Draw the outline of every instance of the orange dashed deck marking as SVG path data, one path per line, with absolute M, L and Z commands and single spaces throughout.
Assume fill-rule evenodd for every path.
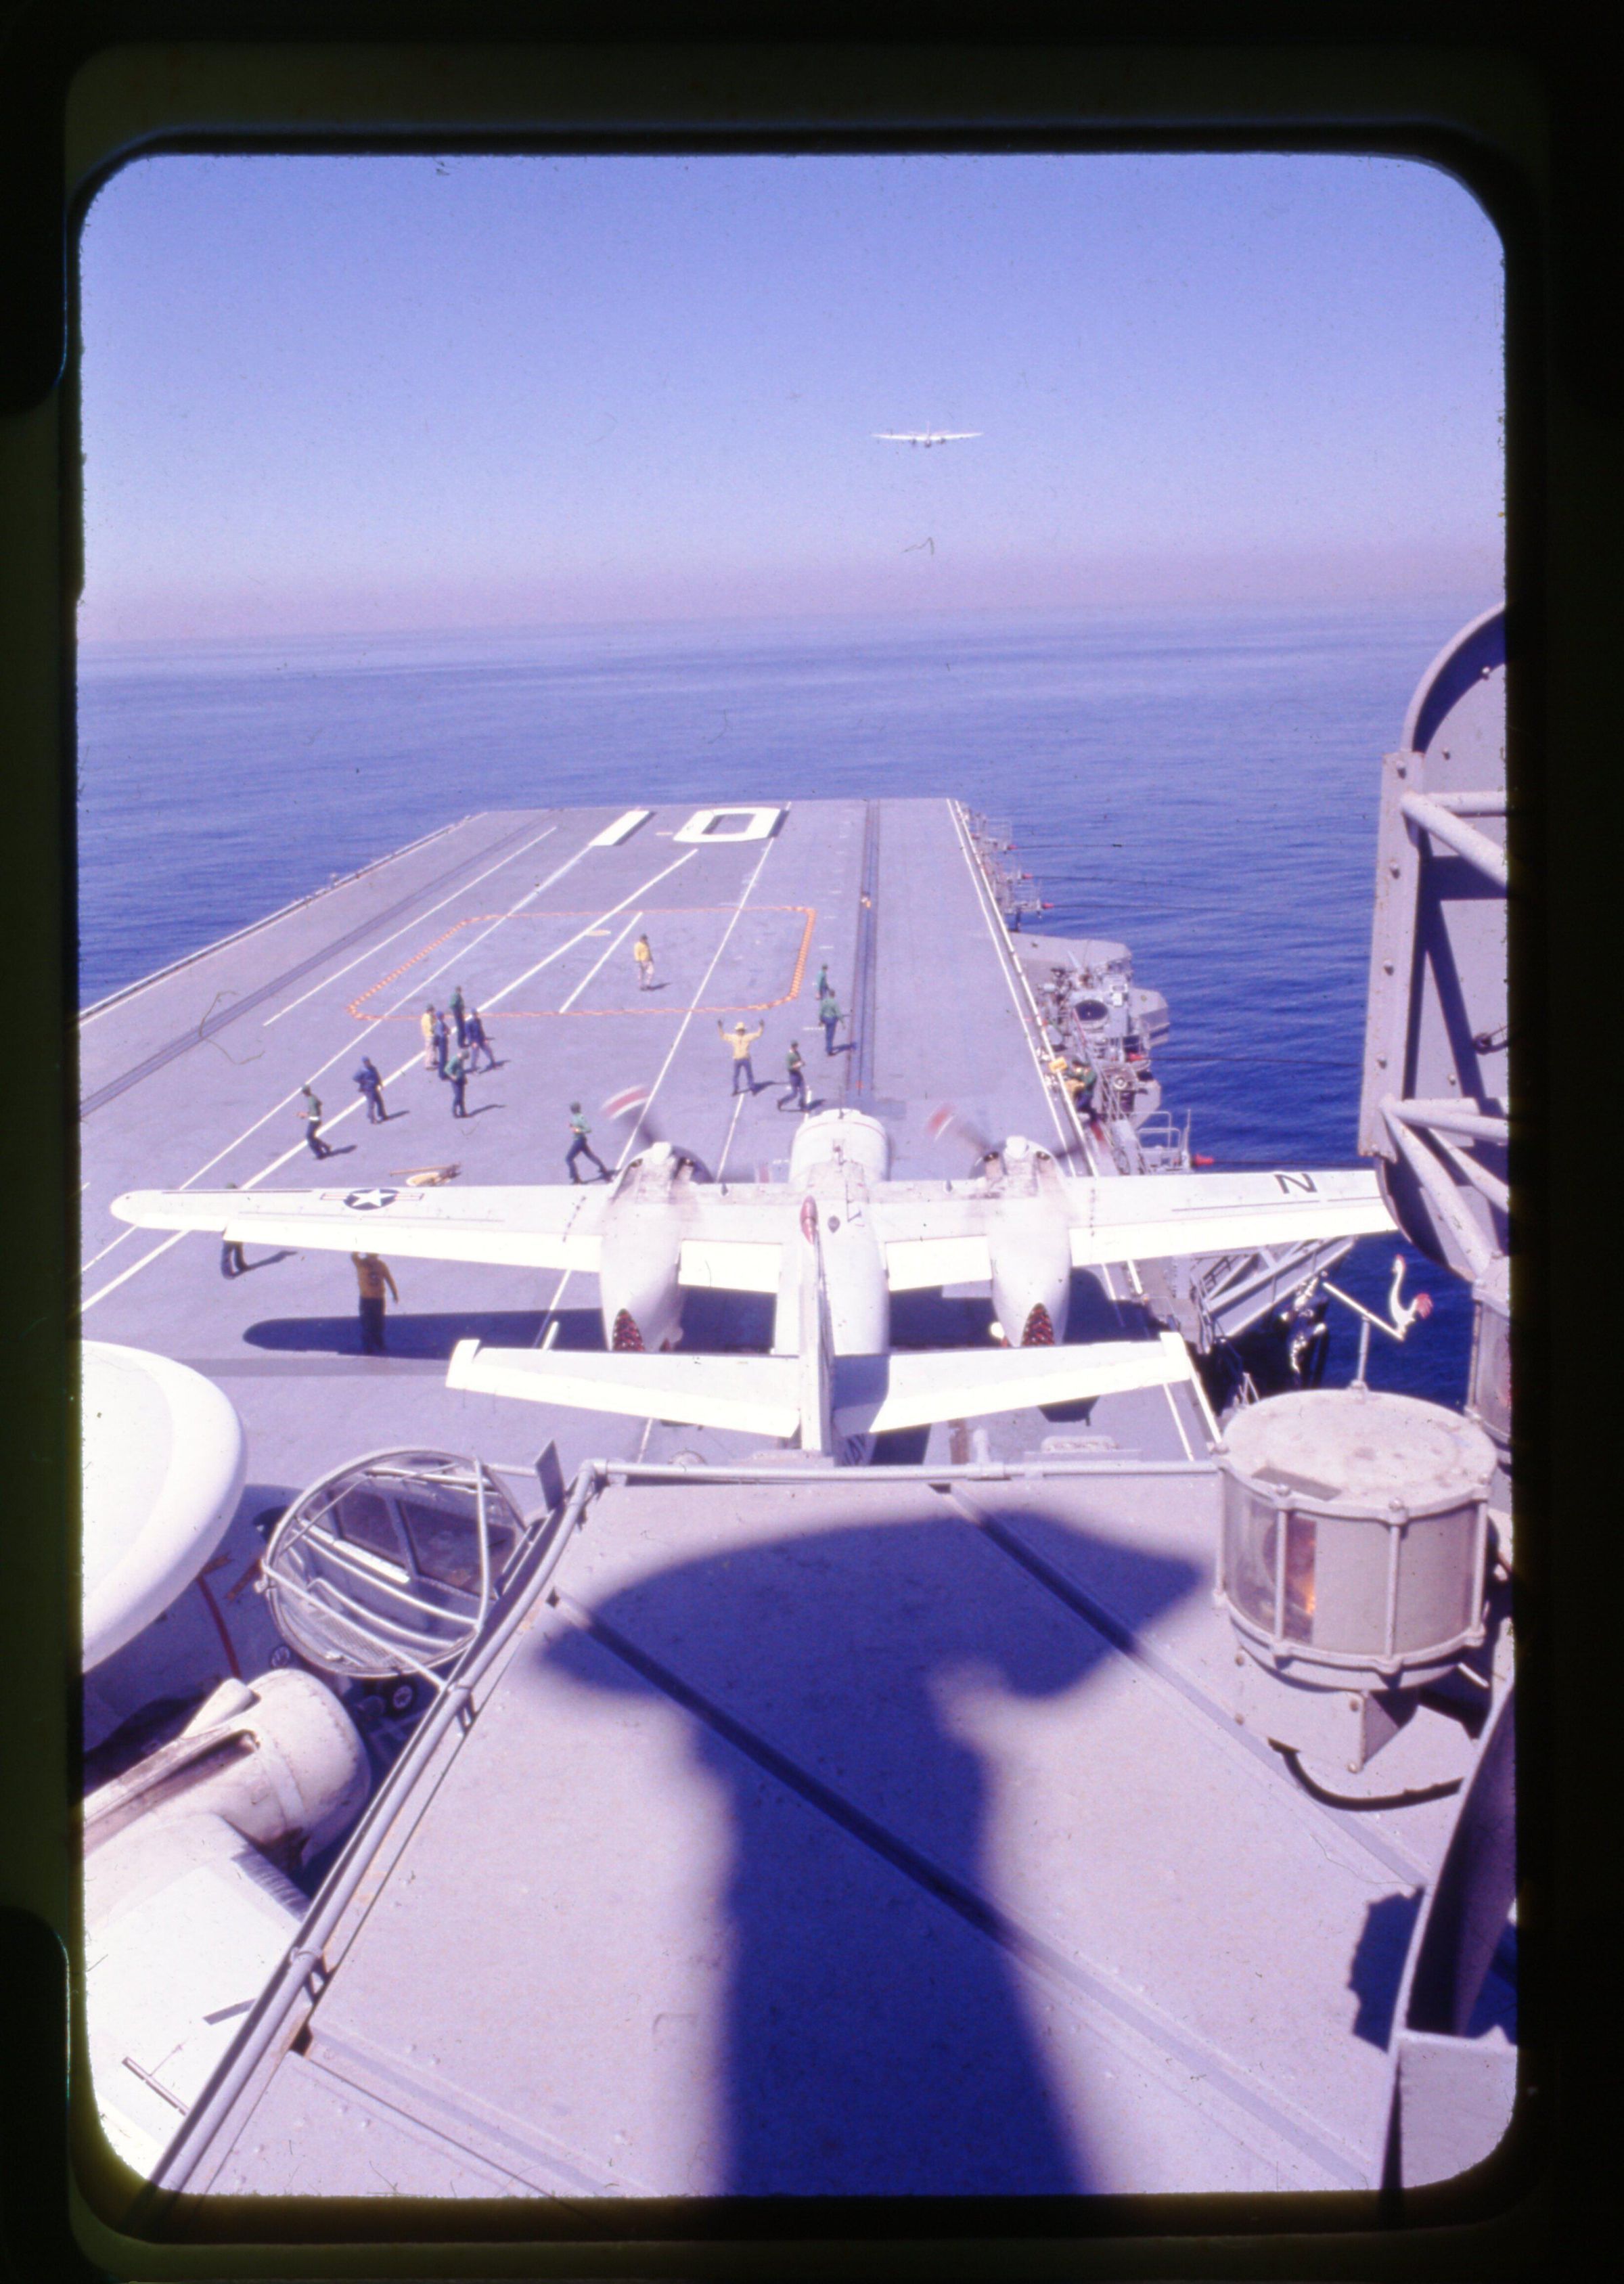
M 816 919 L 816 907 L 792 905 L 751 907 L 752 914 L 800 913 L 805 920 L 788 987 L 781 995 L 764 1002 L 727 1002 L 689 1007 L 679 1003 L 612 1009 L 525 1010 L 504 1005 L 493 1014 L 497 1021 L 570 1019 L 579 1016 L 683 1016 L 691 1013 L 767 1012 L 800 996 Z M 348 1003 L 347 1013 L 362 1021 L 392 1021 L 419 1023 L 420 1011 L 404 1010 L 384 1017 L 369 1011 L 367 1004 L 468 927 L 504 919 L 527 920 L 585 917 L 582 910 L 538 911 L 528 908 L 516 912 L 468 915 L 433 939 Z M 705 911 L 731 912 L 732 905 L 709 907 L 646 908 L 646 918 L 688 917 Z

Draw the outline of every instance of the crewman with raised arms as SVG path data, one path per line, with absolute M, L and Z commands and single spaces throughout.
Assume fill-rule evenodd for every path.
M 763 1035 L 764 1026 L 759 1026 L 753 1031 L 747 1030 L 743 1019 L 738 1020 L 731 1031 L 728 1031 L 719 1017 L 717 1026 L 719 1033 L 731 1050 L 733 1059 L 732 1072 L 732 1093 L 735 1097 L 743 1086 L 753 1096 L 756 1089 L 750 1052 L 751 1044 Z

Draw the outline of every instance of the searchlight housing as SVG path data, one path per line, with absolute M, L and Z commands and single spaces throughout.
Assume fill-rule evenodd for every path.
M 1227 1612 L 1236 1636 L 1239 1690 L 1236 1717 L 1277 1743 L 1359 1769 L 1408 1717 L 1416 1691 L 1441 1679 L 1486 1639 L 1486 1573 L 1490 1550 L 1488 1498 L 1497 1458 L 1492 1440 L 1472 1421 L 1419 1399 L 1355 1388 L 1294 1391 L 1255 1404 L 1230 1420 L 1221 1459 L 1223 1515 L 1215 1602 Z

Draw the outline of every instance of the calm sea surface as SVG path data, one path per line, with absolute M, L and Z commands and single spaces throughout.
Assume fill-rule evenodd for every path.
M 952 794 L 1012 826 L 1023 864 L 1052 905 L 1045 930 L 1119 937 L 1132 947 L 1136 978 L 1166 992 L 1173 1032 L 1157 1063 L 1169 1108 L 1191 1114 L 1193 1147 L 1224 1162 L 1352 1163 L 1355 1154 L 1380 755 L 1395 745 L 1413 686 L 1443 642 L 1493 598 L 1470 595 L 1355 610 L 1175 609 L 567 630 L 509 635 L 98 648 L 82 654 L 79 703 L 81 988 L 84 1005 L 422 834 L 473 810 L 580 803 Z M 1375 1335 L 1371 1381 L 1458 1402 L 1470 1335 L 1467 1296 L 1447 1275 L 1412 1255 L 1406 1279 L 1437 1295 L 1438 1312 L 1400 1349 Z M 1385 1295 L 1394 1248 L 1368 1240 L 1337 1277 L 1362 1299 Z M 1346 1312 L 1333 1308 L 1332 1377 L 1351 1370 L 1355 1338 Z

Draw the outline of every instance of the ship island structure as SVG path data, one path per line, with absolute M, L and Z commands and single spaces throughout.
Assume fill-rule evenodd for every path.
M 278 2233 L 511 2238 L 669 2233 L 704 2201 L 1412 2192 L 1490 2159 L 1517 2094 L 1502 614 L 1468 626 L 1427 672 L 1384 776 L 1361 1144 L 1394 1224 L 1473 1291 L 1473 1357 L 1456 1411 L 1322 1379 L 1341 1237 L 1075 1268 L 1055 1354 L 1155 1350 L 1167 1368 L 1084 1398 L 950 1408 L 959 1357 L 1044 1341 L 1003 1339 L 986 1255 L 961 1239 L 892 1282 L 894 1374 L 799 1436 L 569 1395 L 659 1360 L 600 1311 L 594 1270 L 391 1254 L 397 1200 L 565 1179 L 574 1103 L 614 1185 L 638 1166 L 760 1200 L 794 1177 L 798 1131 L 843 1112 L 901 1185 L 1010 1181 L 1017 1149 L 1126 1200 L 1191 1176 L 1191 1132 L 1162 1101 L 1154 1062 L 1170 1013 L 1115 938 L 1051 936 L 1003 828 L 949 800 L 842 800 L 478 813 L 87 1009 L 82 1022 L 85 1571 L 82 2177 L 95 2208 L 137 2235 L 224 2243 Z M 318 1188 L 393 1275 L 382 1355 L 363 1352 L 353 1265 L 265 1217 L 161 1235 L 113 1214 L 115 1199 L 234 1186 L 258 1201 Z M 694 1241 L 682 1255 L 680 1359 L 764 1359 L 775 1347 L 774 1299 Z M 457 990 L 492 1042 L 456 1123 L 423 1012 Z M 1397 1282 L 1370 1341 L 1401 1337 L 1415 1313 Z M 747 1091 L 719 1033 L 760 1033 Z M 324 1105 L 319 1163 L 303 1134 L 307 1083 Z M 380 1076 L 383 1116 L 352 1081 L 363 1054 Z

